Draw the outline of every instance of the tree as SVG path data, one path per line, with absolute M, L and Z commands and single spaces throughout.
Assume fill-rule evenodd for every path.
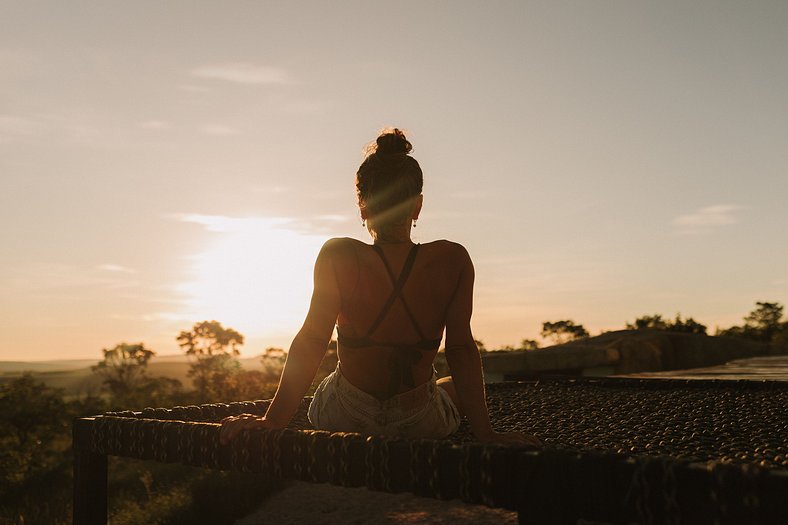
M 148 377 L 147 372 L 147 365 L 151 358 L 155 356 L 155 352 L 145 347 L 144 343 L 133 344 L 121 343 L 110 349 L 103 349 L 104 359 L 91 369 L 104 378 L 103 384 L 110 394 L 111 402 L 115 407 L 132 408 L 142 408 L 146 406 L 164 406 L 182 401 L 182 386 L 179 380 L 167 377 Z
M 682 320 L 681 315 L 677 314 L 675 320 L 669 324 L 667 329 L 672 332 L 696 334 L 701 335 L 707 335 L 707 327 L 704 325 L 696 321 L 691 317 Z
M 113 403 L 127 406 L 139 402 L 140 395 L 144 393 L 149 380 L 146 375 L 146 369 L 150 358 L 154 356 L 155 352 L 145 347 L 143 343 L 133 344 L 124 343 L 117 344 L 114 348 L 102 350 L 104 357 L 97 365 L 93 366 L 92 370 L 104 378 L 103 383 L 109 390 Z
M 244 337 L 232 328 L 225 328 L 216 320 L 199 322 L 194 325 L 191 331 L 182 331 L 177 338 L 180 347 L 189 355 L 199 356 L 226 355 L 239 356 L 240 352 L 237 348 L 244 344 Z
M 781 344 L 788 340 L 788 322 L 781 322 L 784 308 L 782 304 L 774 302 L 756 302 L 756 308 L 743 318 L 745 322 L 743 326 L 735 326 L 717 331 L 717 335 L 732 337 L 739 337 L 751 340 Z
M 225 400 L 232 394 L 232 379 L 240 370 L 240 364 L 235 357 L 241 353 L 238 349 L 244 342 L 244 337 L 232 328 L 224 328 L 217 320 L 199 322 L 194 325 L 191 331 L 182 331 L 176 339 L 180 347 L 185 351 L 186 355 L 194 358 L 187 376 L 192 378 L 200 400 L 204 402 L 210 400 L 216 401 Z
M 777 333 L 781 331 L 780 320 L 782 318 L 784 307 L 780 303 L 762 302 L 756 302 L 757 308 L 744 317 L 745 327 L 749 328 L 756 334 L 758 339 L 765 341 L 771 341 Z
M 262 371 L 258 370 L 241 370 L 233 376 L 232 391 L 232 398 L 239 400 L 248 400 L 271 399 L 275 393 L 278 385 L 278 381 L 272 381 L 269 375 Z
M 646 329 L 667 330 L 667 324 L 659 313 L 654 315 L 643 315 L 635 320 L 634 324 L 627 323 L 626 328 L 629 330 L 639 330 Z
M 554 322 L 543 322 L 541 334 L 543 338 L 551 338 L 557 344 L 562 344 L 574 340 L 590 336 L 587 330 L 581 325 L 577 325 L 571 320 L 562 320 Z
M 474 341 L 476 345 L 479 352 L 482 353 L 488 352 L 487 348 L 486 348 L 484 343 L 480 340 L 476 339 L 474 339 Z
M 682 319 L 681 315 L 677 314 L 674 321 L 666 320 L 658 313 L 653 315 L 644 315 L 636 319 L 633 324 L 627 323 L 626 328 L 629 330 L 643 330 L 647 329 L 683 333 L 690 333 L 706 335 L 706 326 L 696 321 L 692 318 Z
M 788 346 L 788 321 L 786 322 L 782 322 L 780 326 L 780 330 L 773 337 L 772 342 L 776 344 L 781 345 Z
M 277 381 L 279 378 L 283 369 L 287 356 L 287 352 L 283 349 L 275 347 L 267 347 L 261 357 L 261 361 L 265 375 L 271 381 Z
M 538 341 L 526 338 L 522 340 L 520 345 L 520 349 L 528 351 L 539 349 L 540 345 Z
M 26 373 L 20 377 L 0 387 L 0 490 L 4 485 L 21 483 L 34 474 L 48 469 L 60 459 L 62 453 L 51 445 L 66 427 L 65 406 L 61 391 L 36 381 L 30 373 Z
M 182 404 L 187 401 L 183 389 L 181 381 L 175 378 L 167 377 L 147 377 L 144 385 L 144 389 L 139 398 L 138 406 L 150 406 L 157 407 L 170 406 Z

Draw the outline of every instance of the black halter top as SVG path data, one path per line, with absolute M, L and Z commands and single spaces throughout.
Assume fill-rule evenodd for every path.
M 426 338 L 419 324 L 402 295 L 402 291 L 414 264 L 420 245 L 415 243 L 409 253 L 399 277 L 395 276 L 380 246 L 376 245 L 371 246 L 380 257 L 390 278 L 393 288 L 388 299 L 381 309 L 379 314 L 364 336 L 356 338 L 344 335 L 338 330 L 338 344 L 342 347 L 353 348 L 376 347 L 389 347 L 398 349 L 391 354 L 390 362 L 392 373 L 389 391 L 393 395 L 401 385 L 416 387 L 411 368 L 421 359 L 422 351 L 435 350 L 440 347 L 441 337 L 434 339 Z M 385 319 L 394 303 L 399 298 L 416 332 L 420 338 L 418 342 L 407 344 L 381 342 L 373 340 L 372 336 Z

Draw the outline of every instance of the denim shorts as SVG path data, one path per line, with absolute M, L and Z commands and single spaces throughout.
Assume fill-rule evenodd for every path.
M 354 432 L 366 435 L 381 435 L 408 438 L 429 438 L 440 439 L 452 434 L 460 424 L 459 412 L 446 391 L 436 385 L 435 373 L 430 381 L 411 390 L 382 401 L 352 385 L 342 374 L 338 365 L 335 371 L 325 378 L 316 390 L 308 411 L 308 418 L 316 429 L 340 432 Z

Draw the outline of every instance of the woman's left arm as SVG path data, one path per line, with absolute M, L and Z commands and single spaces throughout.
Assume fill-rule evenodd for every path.
M 332 239 L 325 243 L 318 256 L 314 272 L 314 289 L 308 314 L 302 327 L 291 344 L 276 394 L 263 418 L 246 414 L 222 419 L 221 441 L 225 443 L 230 441 L 242 430 L 252 428 L 285 428 L 297 411 L 303 398 L 315 377 L 320 364 L 325 354 L 340 310 L 341 302 L 339 288 L 334 267 L 336 252 L 339 248 L 340 239 Z

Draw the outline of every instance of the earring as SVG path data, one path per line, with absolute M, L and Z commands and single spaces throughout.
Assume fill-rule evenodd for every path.
M 417 219 L 413 219 L 413 227 L 415 228 L 417 225 Z
M 362 219 L 361 222 L 362 227 L 365 227 L 366 223 L 365 225 L 365 219 Z

